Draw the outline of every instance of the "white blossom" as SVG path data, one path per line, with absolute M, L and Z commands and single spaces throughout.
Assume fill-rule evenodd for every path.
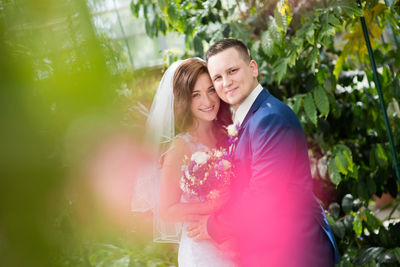
M 238 134 L 237 126 L 234 124 L 230 124 L 232 125 L 227 126 L 227 130 L 229 135 L 233 137 L 237 136 Z
M 201 165 L 207 162 L 210 157 L 206 152 L 200 151 L 198 151 L 191 155 L 191 160 L 196 162 L 199 165 Z
M 215 150 L 214 155 L 215 157 L 219 158 L 223 156 L 223 153 L 219 150 Z
M 223 163 L 224 169 L 225 170 L 229 169 L 230 167 L 231 169 L 231 163 L 228 161 L 224 159 L 221 161 Z

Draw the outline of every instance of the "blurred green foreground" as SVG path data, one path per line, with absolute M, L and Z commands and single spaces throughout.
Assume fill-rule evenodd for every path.
M 16 1 L 6 0 L 0 2 L 0 152 L 0 266 L 109 266 L 111 262 L 119 266 L 140 266 L 165 262 L 175 264 L 174 248 L 167 246 L 146 245 L 151 235 L 151 217 L 144 215 L 139 225 L 138 218 L 129 214 L 130 185 L 136 168 L 146 157 L 147 150 L 140 145 L 141 127 L 121 127 L 121 104 L 116 93 L 121 86 L 120 77 L 112 73 L 118 54 L 107 46 L 107 41 L 96 38 L 89 11 L 84 0 L 33 1 L 23 0 Z M 136 120 L 138 126 L 143 124 L 133 111 L 130 120 Z M 126 167 L 123 173 L 116 174 L 113 168 Z M 114 156 L 113 162 L 106 168 L 103 163 Z M 93 183 L 94 177 L 100 173 L 103 177 L 97 177 L 100 182 Z M 144 91 L 148 87 L 145 83 L 140 89 Z M 129 158 L 124 162 L 119 160 Z

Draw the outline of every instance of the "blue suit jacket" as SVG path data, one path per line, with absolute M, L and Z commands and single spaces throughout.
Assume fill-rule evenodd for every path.
M 246 266 L 332 266 L 334 261 L 338 262 L 339 258 L 333 235 L 322 209 L 316 200 L 312 192 L 312 181 L 306 141 L 302 126 L 293 111 L 286 105 L 271 95 L 267 90 L 263 90 L 258 96 L 241 125 L 239 137 L 234 154 L 234 160 L 237 176 L 233 182 L 231 199 L 219 212 L 211 215 L 206 226 L 210 235 L 218 244 L 230 239 L 235 240 L 241 263 Z

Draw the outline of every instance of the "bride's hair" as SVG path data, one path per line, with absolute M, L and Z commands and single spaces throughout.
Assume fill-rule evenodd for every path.
M 194 120 L 191 112 L 192 92 L 196 82 L 201 74 L 205 74 L 209 75 L 209 73 L 205 62 L 197 58 L 191 58 L 182 63 L 175 72 L 173 79 L 174 103 L 174 113 L 176 133 L 182 132 L 188 129 L 194 122 Z M 219 109 L 215 123 L 216 123 L 217 129 L 225 130 L 225 127 L 232 123 L 231 112 L 228 104 L 221 100 Z M 217 135 L 221 134 L 219 130 Z

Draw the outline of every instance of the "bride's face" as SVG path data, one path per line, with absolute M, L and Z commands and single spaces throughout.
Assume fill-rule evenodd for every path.
M 217 115 L 219 108 L 220 104 L 220 100 L 214 88 L 210 78 L 208 74 L 202 73 L 198 78 L 195 84 L 192 94 L 191 110 L 193 115 L 195 119 L 200 120 L 207 121 L 211 121 L 215 119 Z

